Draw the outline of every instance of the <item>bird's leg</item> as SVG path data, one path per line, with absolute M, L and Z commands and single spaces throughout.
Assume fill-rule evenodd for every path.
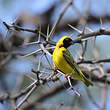
M 55 65 L 54 67 L 54 76 L 58 77 L 62 75 L 63 74 Z
M 71 83 L 70 76 L 67 76 L 67 79 L 69 84 L 71 88 L 73 87 Z
M 53 77 L 60 80 L 59 78 L 61 75 L 62 74 L 59 74 L 59 70 L 58 69 L 54 64 L 54 68 L 53 72 L 54 72 L 52 76 Z
M 58 72 L 57 73 L 57 68 L 54 64 L 54 74 L 55 76 Z
M 79 92 L 73 87 L 71 83 L 70 76 L 68 76 L 66 77 L 70 86 L 70 87 L 75 93 L 77 95 L 80 97 L 81 96 Z

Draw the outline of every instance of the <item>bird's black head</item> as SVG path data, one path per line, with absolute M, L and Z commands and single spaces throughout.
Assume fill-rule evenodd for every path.
M 69 36 L 62 36 L 64 37 L 60 38 L 56 45 L 56 47 L 60 48 L 63 47 L 68 48 L 72 43 L 72 38 Z
M 70 38 L 65 38 L 63 41 L 63 47 L 68 48 L 72 43 L 72 39 Z

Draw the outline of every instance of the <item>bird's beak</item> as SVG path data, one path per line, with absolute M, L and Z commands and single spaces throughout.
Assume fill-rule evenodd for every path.
M 73 40 L 71 40 L 71 42 L 69 42 L 71 46 L 73 44 Z

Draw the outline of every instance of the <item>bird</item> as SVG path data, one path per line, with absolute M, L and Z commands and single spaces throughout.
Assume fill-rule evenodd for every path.
M 88 88 L 89 85 L 93 86 L 93 83 L 85 77 L 85 76 L 80 68 L 74 60 L 72 56 L 72 55 L 67 48 L 72 45 L 73 41 L 71 37 L 69 36 L 64 36 L 60 38 L 56 44 L 56 46 L 53 52 L 52 57 L 54 63 L 56 68 L 62 72 L 67 76 L 72 75 L 72 77 L 83 82 Z

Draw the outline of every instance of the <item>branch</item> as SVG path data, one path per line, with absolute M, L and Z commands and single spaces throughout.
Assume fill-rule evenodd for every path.
M 77 39 L 73 40 L 73 44 L 77 43 L 81 43 L 82 41 L 87 40 L 92 37 L 94 37 L 102 35 L 110 35 L 110 30 L 102 29 L 100 29 L 97 31 L 85 34 L 84 33 L 82 37 L 78 37 Z M 81 35 L 80 34 L 80 36 L 81 36 Z
M 30 29 L 23 28 L 14 24 L 10 25 L 9 25 L 5 22 L 2 23 L 6 26 L 6 27 L 8 30 L 13 29 L 17 31 L 25 31 L 30 32 L 35 34 L 40 33 L 44 39 L 46 39 L 46 35 L 37 29 L 34 30 Z
M 57 27 L 57 26 L 62 18 L 65 12 L 72 3 L 72 0 L 68 0 L 67 3 L 62 11 L 59 16 L 52 28 L 52 29 L 48 37 L 48 38 L 52 37 L 52 35 L 55 31 Z
M 86 64 L 90 63 L 90 64 L 103 63 L 109 63 L 110 62 L 110 58 L 103 58 L 105 59 L 93 60 L 82 60 L 77 63 L 78 64 L 85 63 Z

